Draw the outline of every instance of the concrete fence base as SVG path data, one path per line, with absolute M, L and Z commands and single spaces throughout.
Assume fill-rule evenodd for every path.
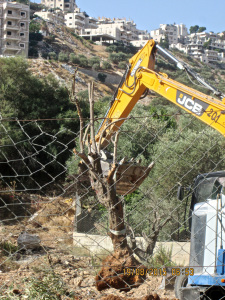
M 83 233 L 73 232 L 73 240 L 74 246 L 78 247 L 82 247 L 90 252 L 90 254 L 108 254 L 112 253 L 113 249 L 111 238 L 108 236 L 95 235 L 91 235 Z M 189 263 L 190 246 L 190 242 L 157 242 L 154 251 L 155 255 L 162 245 L 167 250 L 172 249 L 172 261 L 176 262 L 177 265 L 182 266 L 187 266 Z M 145 240 L 141 237 L 137 237 L 137 246 L 143 250 L 146 248 L 146 244 Z M 129 238 L 128 241 L 129 244 Z

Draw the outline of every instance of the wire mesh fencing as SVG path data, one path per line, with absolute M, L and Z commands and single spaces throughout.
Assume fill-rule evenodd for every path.
M 69 127 L 66 119 L 36 120 L 0 119 L 0 175 L 0 299 L 125 299 L 129 298 L 138 299 L 157 293 L 154 299 L 197 299 L 201 296 L 205 299 L 220 299 L 224 293 L 222 279 L 224 264 L 224 227 L 223 218 L 225 173 L 224 168 L 224 138 L 208 126 L 200 124 L 194 117 L 176 110 L 171 110 L 157 112 L 138 106 L 135 111 L 135 115 L 127 119 L 119 130 L 120 134 L 116 146 L 116 161 L 113 161 L 113 141 L 108 147 L 108 154 L 101 152 L 103 162 L 101 174 L 97 173 L 81 159 L 79 138 L 80 134 L 79 125 L 75 131 Z M 193 288 L 197 298 L 191 298 L 179 289 L 188 284 L 187 289 Z M 90 126 L 89 120 L 85 120 L 84 131 Z M 109 165 L 109 171 L 104 169 L 104 163 Z M 94 188 L 98 182 L 102 189 Z M 114 166 L 113 175 L 108 175 Z M 97 157 L 91 157 L 92 161 L 97 161 Z M 118 223 L 113 225 L 114 216 Z M 114 202 L 107 202 L 110 196 Z M 199 286 L 201 291 L 197 297 Z

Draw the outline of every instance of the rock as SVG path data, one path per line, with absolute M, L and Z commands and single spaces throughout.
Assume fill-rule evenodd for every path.
M 74 285 L 79 287 L 81 284 L 83 279 L 84 278 L 80 276 L 74 279 Z
M 17 240 L 17 243 L 20 249 L 20 250 L 25 249 L 25 250 L 30 249 L 32 250 L 36 248 L 40 247 L 40 243 L 41 241 L 39 237 L 36 235 L 26 233 L 28 232 L 24 232 L 20 234 Z

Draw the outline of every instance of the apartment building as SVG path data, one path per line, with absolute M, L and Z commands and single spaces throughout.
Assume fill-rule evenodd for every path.
M 83 37 L 92 39 L 92 37 L 100 36 L 107 36 L 112 40 L 121 41 L 125 44 L 130 43 L 133 41 L 138 40 L 143 36 L 149 35 L 146 31 L 137 29 L 135 24 L 134 21 L 130 20 L 122 19 L 99 18 L 97 24 L 96 22 L 97 27 L 96 29 L 90 28 L 83 30 L 82 34 L 81 34 Z
M 66 26 L 71 28 L 75 29 L 75 33 L 80 34 L 82 34 L 85 30 L 86 29 L 94 29 L 98 28 L 97 23 L 98 20 L 97 19 L 93 17 L 89 17 L 85 12 L 81 12 L 80 8 L 76 7 L 74 11 L 75 12 L 66 13 L 65 16 L 65 22 Z
M 29 6 L 15 2 L 0 2 L 0 55 L 7 56 L 12 56 L 19 55 L 27 57 L 28 56 L 29 32 L 29 23 L 30 15 Z
M 41 4 L 42 4 L 49 8 L 56 9 L 54 8 L 59 8 L 64 12 L 73 12 L 77 6 L 76 5 L 75 0 L 41 0 Z
M 35 12 L 35 16 L 36 15 L 49 22 L 59 25 L 64 25 L 64 14 L 61 10 L 57 9 L 58 10 L 50 11 L 46 11 L 44 10 L 40 12 Z
M 160 28 L 150 31 L 150 34 L 153 39 L 157 42 L 160 42 L 161 40 L 165 40 L 166 38 L 167 37 L 169 41 L 169 44 L 176 44 L 180 42 L 183 42 L 185 38 L 188 34 L 188 31 L 185 25 L 183 24 L 160 24 Z
M 186 53 L 187 54 L 191 55 L 203 62 L 208 63 L 212 63 L 216 61 L 224 61 L 224 56 L 220 54 L 225 52 L 225 44 L 224 35 L 222 34 L 216 34 L 212 32 L 206 33 L 208 32 L 202 32 L 200 33 L 193 33 L 186 36 L 183 42 L 183 43 L 172 44 L 171 43 L 170 48 L 176 48 Z M 208 42 L 208 48 L 210 47 L 210 49 L 206 49 L 206 46 Z M 221 53 L 218 52 L 219 49 Z

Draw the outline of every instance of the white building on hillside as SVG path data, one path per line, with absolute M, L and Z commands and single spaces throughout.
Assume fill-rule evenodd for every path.
M 75 33 L 80 34 L 82 34 L 83 33 L 85 29 L 95 29 L 98 27 L 96 23 L 97 23 L 98 20 L 92 17 L 86 16 L 88 15 L 84 12 L 81 12 L 79 8 L 76 8 L 74 12 L 66 13 L 65 16 L 65 22 L 66 26 L 71 28 L 75 29 Z
M 45 5 L 46 7 L 54 9 L 56 8 L 60 8 L 62 11 L 67 12 L 73 12 L 77 6 L 76 5 L 75 0 L 41 0 L 41 4 Z
M 6 56 L 10 56 L 21 55 L 27 57 L 28 55 L 29 33 L 29 27 L 30 13 L 29 6 L 15 2 L 0 2 L 0 55 Z
M 40 17 L 46 21 L 59 25 L 64 25 L 64 13 L 60 10 L 55 10 L 53 11 L 47 11 L 35 12 L 35 16 L 36 15 Z
M 224 55 L 220 54 L 225 52 L 225 41 L 223 35 L 219 34 L 216 34 L 212 32 L 206 33 L 208 32 L 202 32 L 200 33 L 193 33 L 187 36 L 184 41 L 183 43 L 172 44 L 171 43 L 170 48 L 176 48 L 186 53 L 187 54 L 191 55 L 203 62 L 208 63 L 212 63 L 218 61 L 224 61 Z M 218 51 L 222 52 L 220 53 Z
M 86 38 L 90 37 L 91 40 L 92 38 L 93 37 L 106 35 L 110 37 L 111 37 L 112 40 L 121 41 L 125 44 L 141 39 L 144 36 L 148 35 L 149 40 L 150 36 L 146 31 L 137 29 L 135 24 L 134 21 L 123 19 L 98 18 L 97 27 L 96 29 L 86 29 L 82 32 L 82 36 Z
M 179 24 L 160 24 L 160 28 L 150 31 L 150 34 L 153 39 L 157 42 L 160 42 L 160 40 L 165 40 L 166 36 L 167 38 L 168 36 L 169 44 L 176 44 L 179 42 L 183 42 L 183 41 L 188 34 L 188 31 L 185 25 L 183 24 L 177 25 Z

